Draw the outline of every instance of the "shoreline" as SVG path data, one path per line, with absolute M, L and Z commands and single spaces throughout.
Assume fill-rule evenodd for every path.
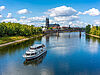
M 100 36 L 89 34 L 86 33 L 86 35 L 92 36 L 93 37 L 100 38 Z
M 44 33 L 43 35 L 39 35 L 37 36 L 24 39 L 18 40 L 12 42 L 4 43 L 6 44 L 1 44 L 0 47 L 6 46 L 12 44 L 21 42 L 29 40 L 35 38 L 44 36 Z

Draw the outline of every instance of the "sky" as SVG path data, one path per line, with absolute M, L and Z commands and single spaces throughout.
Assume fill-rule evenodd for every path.
M 45 19 L 47 16 L 50 20 L 50 23 L 57 23 L 61 25 L 62 26 L 67 26 L 71 25 L 73 27 L 84 27 L 89 24 L 96 25 L 100 25 L 100 0 L 0 0 L 0 22 L 12 22 L 24 24 L 39 26 L 45 25 Z

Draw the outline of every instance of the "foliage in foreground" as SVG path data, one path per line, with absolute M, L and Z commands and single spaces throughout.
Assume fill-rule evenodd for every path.
M 20 36 L 31 36 L 32 35 L 41 33 L 42 31 L 41 27 L 34 27 L 33 25 L 29 26 L 30 25 L 23 25 L 18 23 L 14 23 L 8 22 L 9 23 L 2 22 L 4 23 L 0 23 L 0 37 L 9 36 L 17 36 L 15 35 Z

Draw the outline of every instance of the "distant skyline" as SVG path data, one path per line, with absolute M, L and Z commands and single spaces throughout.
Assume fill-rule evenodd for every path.
M 75 27 L 79 26 L 77 27 L 85 27 L 87 24 L 100 25 L 100 9 L 99 4 L 100 6 L 100 0 L 4 0 L 0 1 L 0 22 L 14 22 L 24 24 L 33 25 L 38 26 L 45 25 L 45 18 L 48 17 L 50 18 L 50 23 L 58 23 L 62 26 L 66 26 L 70 25 Z

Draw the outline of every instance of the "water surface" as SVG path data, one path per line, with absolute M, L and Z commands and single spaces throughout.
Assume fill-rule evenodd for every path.
M 24 43 L 10 45 L 2 48 L 0 48 L 0 75 L 100 75 L 100 39 L 95 38 L 87 36 L 86 37 L 84 33 L 82 33 L 81 38 L 78 32 L 71 32 L 67 33 L 60 33 L 59 36 L 56 36 L 56 34 L 54 34 L 38 38 L 23 42 Z M 29 46 L 36 44 L 38 43 L 43 43 L 46 45 L 47 53 L 46 53 L 42 56 L 37 59 L 29 61 L 25 61 L 25 59 L 21 56 L 26 52 L 24 51 L 28 50 Z

